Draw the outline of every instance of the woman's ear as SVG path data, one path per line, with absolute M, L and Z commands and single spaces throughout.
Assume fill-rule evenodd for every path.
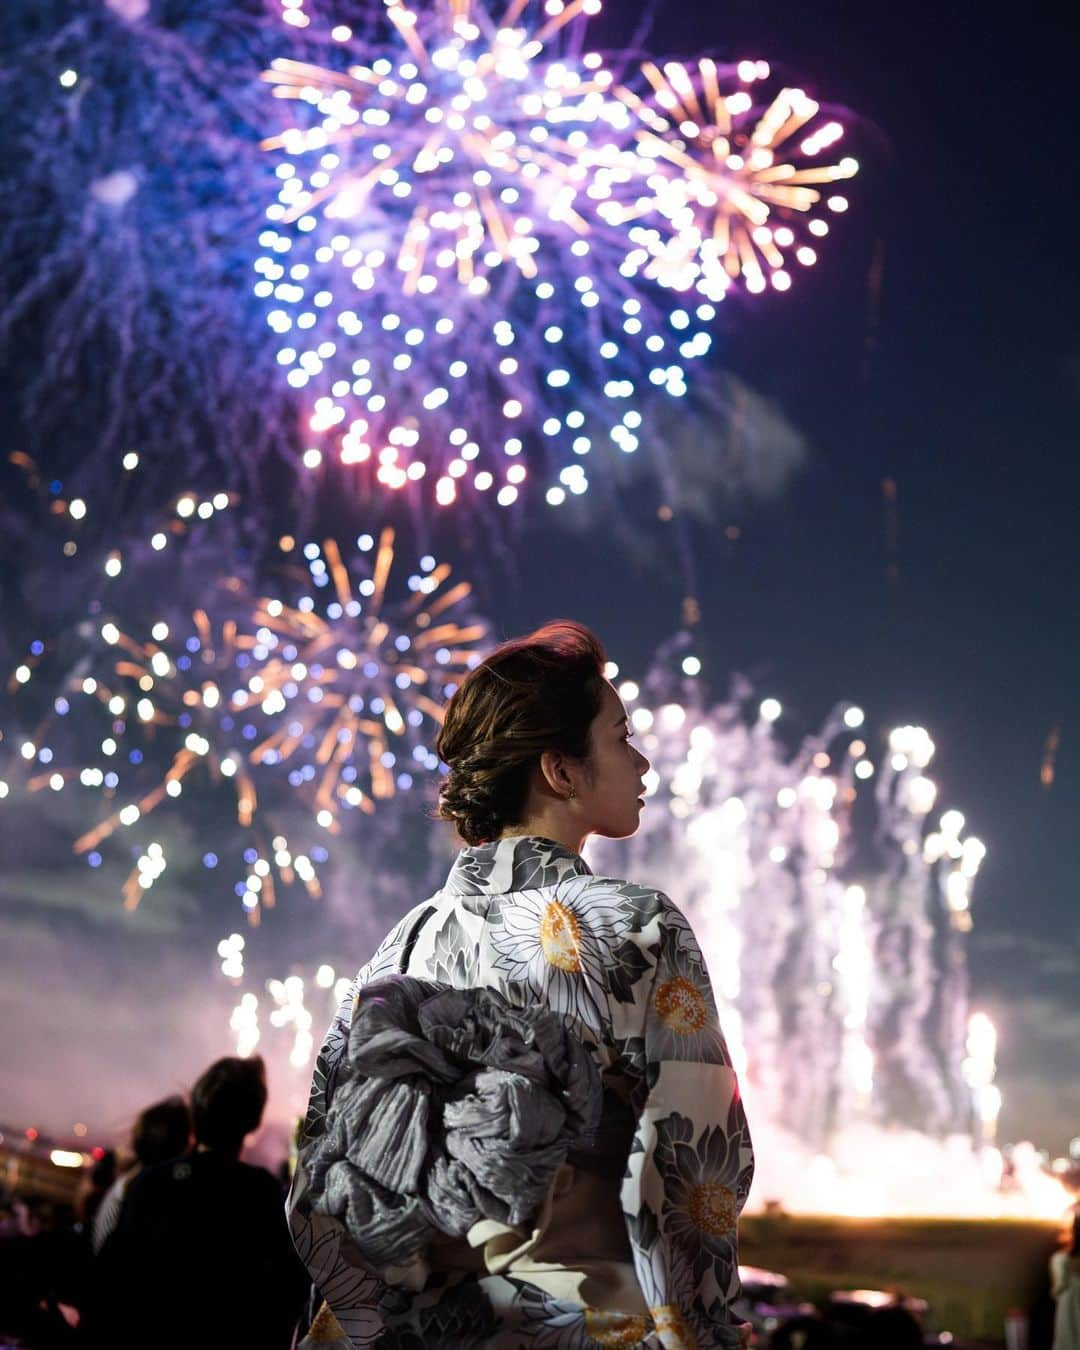
M 566 758 L 560 751 L 549 751 L 542 752 L 539 764 L 541 776 L 546 787 L 554 796 L 565 800 L 576 795 L 575 785 L 568 769 Z

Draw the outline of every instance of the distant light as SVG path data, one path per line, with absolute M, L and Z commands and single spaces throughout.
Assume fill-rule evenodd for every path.
M 82 1168 L 85 1159 L 81 1153 L 69 1150 L 59 1149 L 53 1149 L 50 1153 L 50 1160 L 55 1166 L 67 1168 Z
M 941 818 L 940 825 L 941 832 L 946 835 L 958 836 L 964 827 L 965 819 L 964 814 L 957 810 L 945 811 Z
M 76 83 L 78 79 L 78 73 L 73 69 L 68 68 L 59 75 L 59 82 L 63 88 L 72 88 Z
M 766 698 L 760 705 L 759 712 L 762 719 L 769 723 L 775 722 L 782 715 L 782 706 L 779 701 L 774 698 Z
M 935 784 L 925 776 L 919 775 L 911 780 L 908 786 L 908 803 L 911 810 L 917 814 L 926 815 L 932 808 L 936 798 L 937 790 Z

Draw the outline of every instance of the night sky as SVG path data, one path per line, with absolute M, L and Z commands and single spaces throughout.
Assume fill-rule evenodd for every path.
M 1041 1128 L 1054 1149 L 1080 1130 L 1080 740 L 1078 590 L 1080 586 L 1080 476 L 1074 438 L 1080 403 L 1080 276 L 1073 252 L 1069 58 L 1044 24 L 1022 25 L 993 8 L 732 3 L 716 9 L 668 0 L 648 41 L 652 51 L 679 53 L 712 43 L 731 58 L 766 56 L 792 78 L 858 114 L 855 134 L 862 171 L 820 262 L 789 294 L 727 312 L 726 365 L 776 404 L 808 441 L 808 462 L 778 498 L 720 509 L 715 530 L 693 533 L 709 671 L 745 671 L 801 724 L 812 727 L 839 696 L 861 701 L 877 725 L 925 724 L 938 744 L 932 776 L 990 849 L 974 891 L 973 998 L 998 1020 L 1006 1138 Z M 601 594 L 584 614 L 610 635 L 647 646 L 661 613 L 639 615 L 636 597 L 614 624 Z M 527 622 L 558 608 L 580 568 L 553 548 L 544 588 L 529 595 Z M 1053 786 L 1039 785 L 1044 743 L 1054 725 L 1062 728 Z M 882 485 L 896 483 L 893 546 Z M 875 256 L 883 260 L 877 303 L 871 279 Z M 720 528 L 731 523 L 741 531 L 733 544 Z
M 975 1002 L 998 1022 L 1004 1138 L 1029 1137 L 1058 1152 L 1080 1128 L 1080 908 L 1080 746 L 1077 511 L 1080 482 L 1074 428 L 1080 405 L 1079 275 L 1074 256 L 1074 74 L 1063 37 L 1050 26 L 986 8 L 732 2 L 719 6 L 664 0 L 645 45 L 653 55 L 762 56 L 817 96 L 850 110 L 852 149 L 864 166 L 818 264 L 787 294 L 726 302 L 719 330 L 719 362 L 786 422 L 803 449 L 803 464 L 770 492 L 713 494 L 710 521 L 642 528 L 638 558 L 629 560 L 603 529 L 573 536 L 534 523 L 520 540 L 517 573 L 491 587 L 499 629 L 509 634 L 561 613 L 595 625 L 626 668 L 639 667 L 677 626 L 685 584 L 676 557 L 677 531 L 689 542 L 701 608 L 700 649 L 717 693 L 735 671 L 781 701 L 792 727 L 810 731 L 839 698 L 859 702 L 876 728 L 912 722 L 927 726 L 938 747 L 933 769 L 942 804 L 959 808 L 990 850 L 976 884 L 971 958 Z M 611 0 L 597 28 L 597 45 L 614 45 L 633 31 L 633 18 Z M 1052 785 L 1039 783 L 1045 743 L 1054 726 L 1061 734 Z M 65 939 L 53 932 L 50 959 L 62 964 Z M 360 942 L 341 962 L 351 967 L 368 954 Z M 1 999 L 5 1025 L 20 1012 Z M 131 986 L 146 991 L 149 967 Z

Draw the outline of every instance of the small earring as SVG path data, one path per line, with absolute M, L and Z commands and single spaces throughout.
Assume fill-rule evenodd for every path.
M 567 794 L 566 799 L 568 800 L 576 798 L 576 791 L 572 786 Z

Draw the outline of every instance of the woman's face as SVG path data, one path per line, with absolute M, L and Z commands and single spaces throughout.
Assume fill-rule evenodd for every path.
M 590 755 L 586 771 L 578 781 L 577 792 L 580 813 L 589 822 L 588 831 L 609 838 L 622 838 L 632 835 L 637 830 L 644 801 L 643 777 L 650 769 L 650 762 L 631 742 L 631 730 L 622 701 L 610 683 L 605 683 L 602 705 L 590 728 Z

